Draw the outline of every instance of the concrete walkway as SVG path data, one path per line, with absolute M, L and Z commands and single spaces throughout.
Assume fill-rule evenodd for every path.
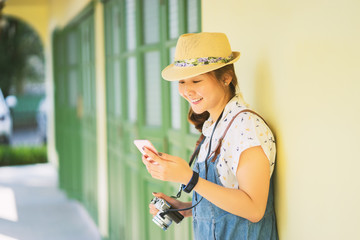
M 78 202 L 67 199 L 64 193 L 57 188 L 57 172 L 51 164 L 38 164 L 33 165 L 10 167 L 0 167 L 0 240 L 101 240 L 100 235 L 95 225 L 85 210 Z

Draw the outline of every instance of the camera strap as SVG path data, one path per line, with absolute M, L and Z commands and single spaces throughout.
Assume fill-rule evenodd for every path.
M 210 155 L 211 151 L 211 149 L 212 139 L 217 126 L 221 119 L 223 114 L 224 110 L 223 110 L 217 120 L 214 126 L 210 139 L 208 151 L 205 160 L 205 165 L 206 169 L 205 176 L 205 181 L 207 178 L 207 160 Z M 202 134 L 197 142 L 198 142 L 198 144 L 194 152 L 191 157 L 189 163 L 190 168 L 191 166 L 195 159 L 196 160 L 200 151 L 200 149 L 205 139 L 204 135 Z M 180 186 L 178 193 L 177 192 L 176 196 L 171 196 L 171 197 L 176 199 L 181 197 L 181 194 L 183 190 L 182 185 L 181 183 Z M 198 205 L 203 198 L 201 198 L 196 204 L 188 208 L 182 209 L 175 209 L 178 211 L 188 210 Z
M 192 164 L 196 157 L 197 157 L 200 150 L 201 146 L 203 143 L 205 139 L 204 135 L 202 133 L 198 141 L 200 143 L 198 143 L 196 148 L 190 159 L 189 164 L 190 168 Z M 180 187 L 177 194 L 175 195 L 177 196 L 171 196 L 171 197 L 176 199 L 181 197 L 182 189 L 183 191 L 182 184 L 180 184 Z
M 248 109 L 246 109 L 237 113 L 230 122 L 227 127 L 219 141 L 215 151 L 215 155 L 214 157 L 215 159 L 217 155 L 216 152 L 220 150 L 219 149 L 221 145 L 222 140 L 225 136 L 229 128 L 234 120 L 240 113 L 247 112 L 253 113 L 259 117 L 266 123 L 265 121 L 260 115 L 253 111 Z M 205 166 L 206 170 L 205 175 L 205 181 L 207 178 L 207 170 L 208 172 L 207 160 L 210 155 L 211 151 L 211 144 L 214 132 L 221 118 L 222 118 L 223 112 L 222 112 L 216 122 L 210 138 L 210 140 L 209 147 L 207 155 L 205 159 Z M 197 142 L 197 146 L 193 154 L 192 155 L 189 163 L 190 168 L 193 162 L 197 157 L 199 153 L 201 146 L 206 138 L 202 134 Z M 166 211 L 182 211 L 189 210 L 193 208 L 199 204 L 203 198 L 203 196 L 196 204 L 190 207 L 182 209 L 170 209 Z M 176 196 L 171 197 L 176 199 L 181 197 L 182 189 L 182 183 Z

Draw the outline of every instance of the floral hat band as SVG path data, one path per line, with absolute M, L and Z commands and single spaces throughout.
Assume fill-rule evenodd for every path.
M 231 55 L 225 58 L 221 57 L 205 57 L 189 59 L 181 60 L 174 61 L 174 65 L 177 67 L 192 67 L 196 66 L 207 65 L 217 63 L 226 63 L 230 62 L 233 58 L 233 54 L 231 54 Z
M 240 52 L 236 51 L 232 51 L 229 41 L 226 35 L 223 33 L 202 32 L 200 33 L 190 33 L 181 35 L 178 40 L 177 43 L 174 56 L 174 61 L 162 70 L 162 78 L 169 81 L 177 81 L 189 78 L 209 72 L 210 72 L 228 65 L 232 64 L 238 60 L 240 56 Z

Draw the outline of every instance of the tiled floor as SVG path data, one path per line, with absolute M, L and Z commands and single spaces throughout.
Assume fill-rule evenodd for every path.
M 78 202 L 68 199 L 63 192 L 57 188 L 57 170 L 50 164 L 38 164 L 34 165 L 11 167 L 0 167 L 0 240 L 101 240 L 100 235 L 94 223 L 82 206 Z

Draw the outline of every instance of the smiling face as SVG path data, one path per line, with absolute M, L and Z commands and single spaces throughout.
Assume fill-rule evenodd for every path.
M 220 81 L 211 73 L 207 73 L 179 81 L 179 91 L 180 95 L 184 98 L 190 103 L 191 107 L 195 113 L 200 114 L 206 111 L 210 112 L 211 119 L 216 120 L 230 99 L 230 94 L 228 85 L 231 81 L 231 77 L 228 75 L 224 75 L 223 79 Z

